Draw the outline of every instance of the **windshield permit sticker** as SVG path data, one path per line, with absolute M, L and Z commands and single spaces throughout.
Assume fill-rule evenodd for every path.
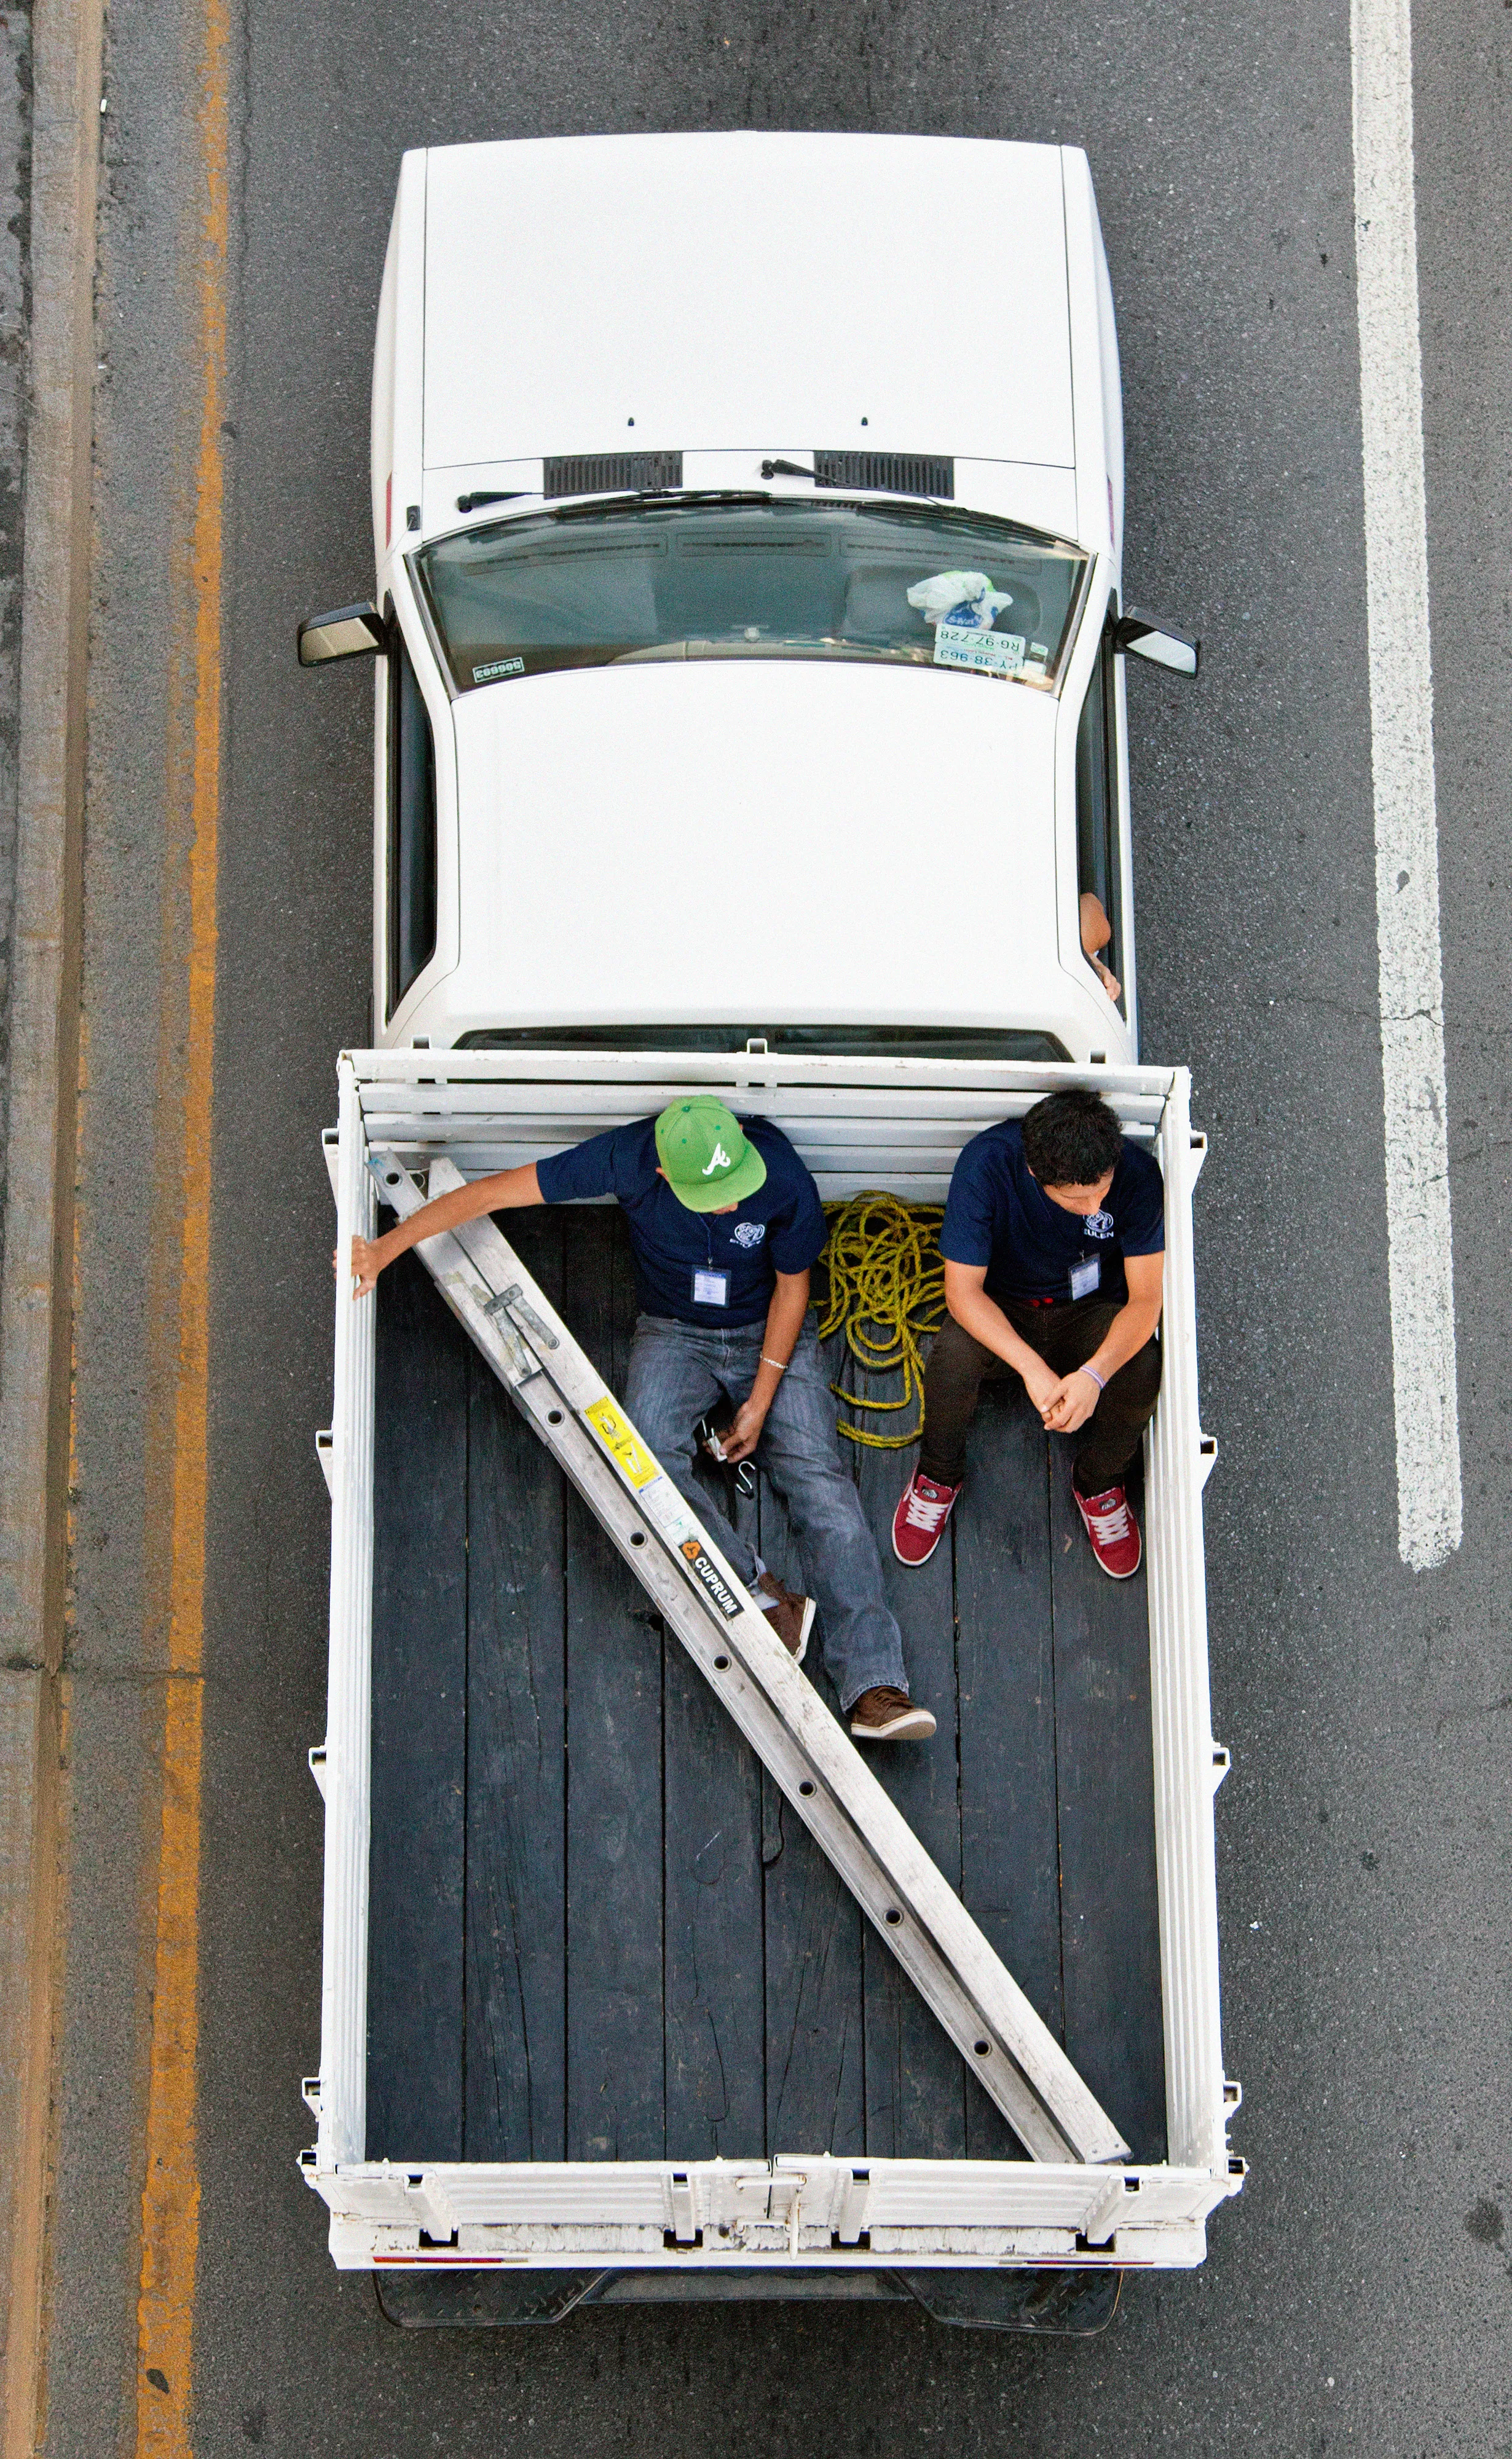
M 473 683 L 482 683 L 506 677 L 524 674 L 524 662 L 519 656 L 472 666 L 472 670 Z
M 963 669 L 1003 675 L 1017 675 L 1025 663 L 1026 641 L 1024 636 L 991 631 L 940 620 L 934 627 L 934 663 Z

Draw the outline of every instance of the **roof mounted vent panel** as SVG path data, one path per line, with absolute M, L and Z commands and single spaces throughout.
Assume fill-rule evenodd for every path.
M 819 486 L 886 492 L 900 494 L 950 499 L 954 497 L 954 457 L 859 452 L 814 451 L 814 479 Z
M 567 456 L 543 460 L 543 494 L 548 498 L 665 488 L 676 489 L 682 485 L 682 452 L 665 452 Z

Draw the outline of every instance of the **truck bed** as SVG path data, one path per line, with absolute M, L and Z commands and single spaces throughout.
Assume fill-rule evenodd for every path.
M 1023 2156 L 1014 2136 L 581 1503 L 445 1309 L 422 1266 L 410 1255 L 384 1275 L 377 1301 L 367 2159 L 398 2162 L 737 2158 L 785 2151 L 927 2158 Z M 952 1542 L 919 1573 L 893 1564 L 889 1521 L 913 1456 L 850 1446 L 901 1625 L 914 1690 L 939 1719 L 934 1743 L 874 1748 L 872 1765 L 1128 2141 L 1135 2163 L 1164 2162 L 1166 2141 L 1145 1581 L 1112 1584 L 1095 1567 L 1069 1494 L 1069 1445 L 1048 1441 L 1017 1388 L 984 1392 Z M 566 1208 L 513 1217 L 508 1235 L 612 1385 L 622 1392 L 636 1303 L 623 1218 L 612 1208 Z M 764 1482 L 748 1510 L 759 1549 L 780 1573 L 798 1575 L 780 1504 Z M 832 1707 L 816 1632 L 805 1669 Z

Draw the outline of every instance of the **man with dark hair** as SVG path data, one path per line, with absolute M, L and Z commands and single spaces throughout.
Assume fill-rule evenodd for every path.
M 736 1116 L 712 1095 L 689 1094 L 650 1118 L 612 1128 L 545 1159 L 481 1178 L 432 1200 L 372 1242 L 354 1236 L 350 1260 L 356 1294 L 371 1292 L 383 1268 L 427 1236 L 498 1210 L 614 1196 L 627 1214 L 640 1309 L 627 1364 L 626 1412 L 795 1658 L 801 1663 L 818 1606 L 827 1666 L 851 1734 L 859 1740 L 925 1740 L 935 1732 L 935 1718 L 909 1696 L 899 1628 L 886 1602 L 880 1560 L 855 1484 L 839 1455 L 833 1406 L 808 1310 L 809 1269 L 826 1243 L 826 1223 L 814 1180 L 784 1132 L 768 1120 Z M 757 1452 L 784 1503 L 812 1593 L 789 1592 L 693 1482 L 695 1423 L 724 1397 L 736 1411 L 722 1442 L 724 1461 L 736 1463 Z
M 1050 1095 L 1024 1116 L 985 1130 L 964 1147 L 954 1169 L 941 1236 L 948 1317 L 934 1342 L 925 1381 L 925 1424 L 918 1465 L 898 1504 L 893 1525 L 893 1552 L 907 1566 L 928 1561 L 945 1527 L 964 1478 L 965 1440 L 982 1378 L 1018 1373 L 1048 1431 L 1079 1435 L 1072 1486 L 1095 1556 L 1109 1576 L 1126 1579 L 1140 1567 L 1141 1540 L 1123 1482 L 1157 1401 L 1161 1366 L 1155 1335 L 1163 1295 L 1164 1188 L 1158 1163 L 1124 1136 L 1116 1115 L 1095 1091 L 1073 1089 Z

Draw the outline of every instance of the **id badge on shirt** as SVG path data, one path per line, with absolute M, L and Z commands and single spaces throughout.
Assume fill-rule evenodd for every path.
M 695 1267 L 692 1277 L 692 1298 L 696 1305 L 723 1308 L 728 1305 L 729 1274 L 713 1269 Z
M 1097 1292 L 1101 1279 L 1101 1259 L 1093 1256 L 1084 1258 L 1073 1264 L 1070 1271 L 1070 1288 L 1072 1300 L 1079 1300 Z

